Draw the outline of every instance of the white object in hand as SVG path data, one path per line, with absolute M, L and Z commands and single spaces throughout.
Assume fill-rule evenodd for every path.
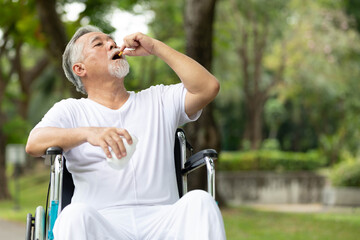
M 136 147 L 138 140 L 136 136 L 130 134 L 133 143 L 130 146 L 127 142 L 125 138 L 121 136 L 124 145 L 126 150 L 127 155 L 126 156 L 119 159 L 117 157 L 113 151 L 111 149 L 112 158 L 108 158 L 108 156 L 106 159 L 110 167 L 111 167 L 117 170 L 120 170 L 124 168 L 131 158 L 136 149 Z

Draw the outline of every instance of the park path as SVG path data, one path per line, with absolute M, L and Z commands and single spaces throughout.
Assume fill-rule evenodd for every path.
M 25 238 L 26 227 L 25 224 L 18 223 L 12 222 L 7 221 L 0 219 L 0 240 L 24 240 Z

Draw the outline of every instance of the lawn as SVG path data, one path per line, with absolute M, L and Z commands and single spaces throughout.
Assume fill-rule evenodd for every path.
M 358 240 L 360 235 L 360 209 L 355 209 L 352 211 L 337 213 L 330 212 L 318 213 L 284 213 L 264 211 L 246 207 L 221 208 L 224 219 L 227 237 L 230 240 L 296 240 L 332 240 L 343 239 L 350 240 L 354 239 Z M 34 174 L 23 176 L 19 181 L 20 192 L 19 199 L 20 209 L 15 209 L 14 201 L 4 201 L 0 202 L 0 218 L 26 223 L 26 213 L 34 213 L 36 206 L 45 204 L 49 173 L 46 171 L 41 171 Z M 16 186 L 12 180 L 9 187 L 13 193 Z
M 222 209 L 227 237 L 230 240 L 305 240 L 353 240 L 358 240 L 360 235 L 360 210 L 355 208 L 353 212 L 335 213 L 288 213 L 270 212 L 241 207 L 242 208 L 232 208 Z
M 5 219 L 11 220 L 19 222 L 26 222 L 26 214 L 31 212 L 34 215 L 36 207 L 40 205 L 44 206 L 45 205 L 48 186 L 49 178 L 49 170 L 42 170 L 32 174 L 28 174 L 22 177 L 18 181 L 18 187 L 20 190 L 17 196 L 14 192 L 16 187 L 15 182 L 13 178 L 9 178 L 9 189 L 13 197 L 13 201 L 0 201 L 0 218 Z M 19 208 L 16 206 L 15 201 L 18 195 L 18 202 Z

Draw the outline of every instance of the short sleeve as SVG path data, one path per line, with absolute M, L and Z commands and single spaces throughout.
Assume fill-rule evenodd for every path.
M 175 115 L 176 117 L 177 115 L 177 125 L 180 126 L 185 124 L 189 122 L 196 121 L 200 116 L 202 112 L 202 110 L 198 111 L 197 113 L 190 117 L 186 114 L 185 109 L 185 100 L 187 92 L 187 90 L 182 83 L 179 83 L 179 84 L 163 86 L 163 103 L 165 107 L 164 110 L 169 112 L 173 111 Z
M 70 128 L 72 127 L 70 114 L 67 106 L 70 102 L 66 100 L 62 100 L 54 105 L 44 116 L 40 122 L 34 127 L 34 129 L 38 128 L 47 127 Z

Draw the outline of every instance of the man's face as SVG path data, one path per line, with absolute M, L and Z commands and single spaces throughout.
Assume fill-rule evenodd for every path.
M 100 32 L 92 32 L 84 35 L 76 41 L 84 45 L 82 53 L 83 57 L 83 63 L 85 64 L 86 70 L 89 76 L 96 77 L 104 77 L 104 74 L 109 74 L 112 76 L 119 78 L 124 78 L 128 74 L 129 70 L 129 65 L 124 56 L 119 57 L 118 55 L 120 51 L 114 40 L 110 36 Z

